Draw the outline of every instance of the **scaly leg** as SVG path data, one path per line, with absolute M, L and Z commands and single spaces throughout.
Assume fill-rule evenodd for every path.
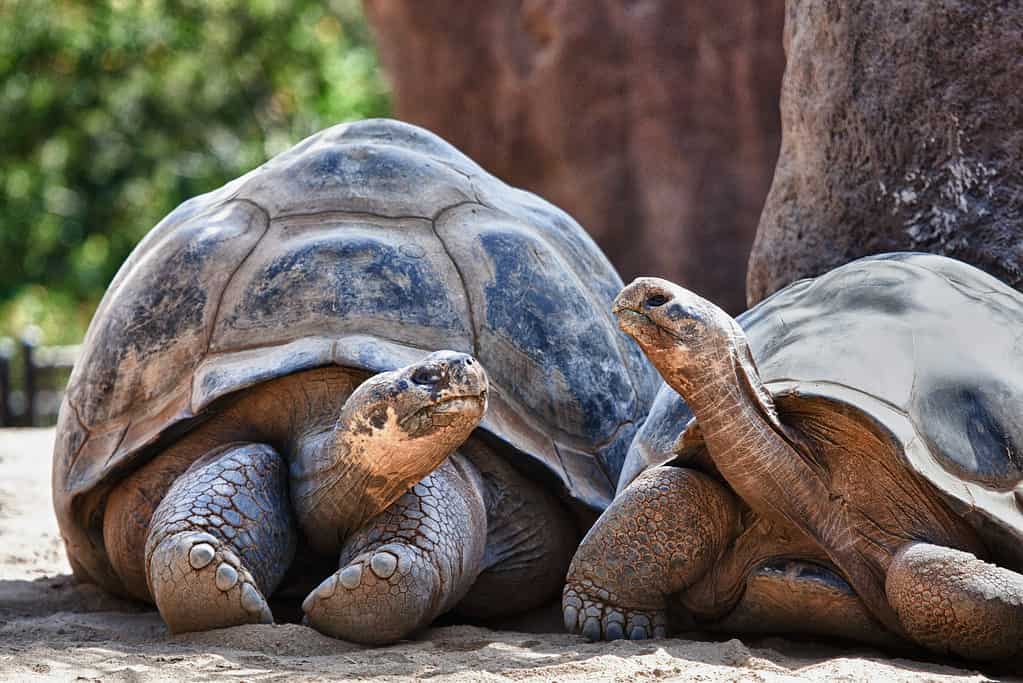
M 503 456 L 479 441 L 469 441 L 460 449 L 478 469 L 483 482 L 487 513 L 487 534 L 482 571 L 469 592 L 455 609 L 459 614 L 480 619 L 520 613 L 552 601 L 562 589 L 566 572 L 581 535 L 577 525 L 568 509 L 550 492 L 516 471 Z
M 392 505 L 345 541 L 341 551 L 340 569 L 312 591 L 303 604 L 308 623 L 321 632 L 347 640 L 370 644 L 393 642 L 426 625 L 459 603 L 481 571 L 487 525 L 477 472 L 465 458 L 456 453 Z
M 566 629 L 593 640 L 604 639 L 664 637 L 667 633 L 667 597 L 682 590 L 697 581 L 721 555 L 738 530 L 739 520 L 738 506 L 733 495 L 722 486 L 699 472 L 677 467 L 658 467 L 644 472 L 615 499 L 585 537 L 570 566 L 562 603 Z
M 172 632 L 197 631 L 247 623 L 272 622 L 272 615 L 265 599 L 275 588 L 288 568 L 295 551 L 296 535 L 285 479 L 286 467 L 278 453 L 265 444 L 231 443 L 203 456 L 174 482 L 152 516 L 145 551 L 148 586 L 160 613 Z
M 971 554 L 950 548 L 924 543 L 911 543 L 900 549 L 888 569 L 885 588 L 890 603 L 908 634 L 921 644 L 940 653 L 952 653 L 968 658 L 982 660 L 1003 659 L 1023 652 L 1023 575 L 982 561 Z

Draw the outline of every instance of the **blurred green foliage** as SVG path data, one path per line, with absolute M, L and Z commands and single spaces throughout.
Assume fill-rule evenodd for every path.
M 78 341 L 104 289 L 135 243 L 171 209 L 187 198 L 218 187 L 317 130 L 340 121 L 388 114 L 389 102 L 358 0 L 108 0 L 104 1 L 0 0 L 0 334 L 14 334 L 29 324 L 39 325 L 50 344 Z

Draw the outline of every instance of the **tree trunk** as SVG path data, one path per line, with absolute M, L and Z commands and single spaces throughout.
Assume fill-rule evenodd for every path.
M 949 255 L 977 266 L 1023 290 L 1023 165 L 1023 4 L 990 0 L 860 0 L 788 0 L 785 38 L 788 63 L 782 94 L 783 141 L 781 154 L 750 261 L 747 296 L 751 305 L 794 280 L 822 273 L 861 256 L 893 250 L 917 250 Z
M 784 62 L 782 48 L 783 0 L 705 0 L 685 2 L 662 0 L 493 0 L 485 3 L 454 0 L 364 0 L 367 14 L 376 34 L 379 52 L 394 87 L 396 116 L 439 132 L 505 181 L 532 190 L 566 209 L 590 231 L 626 280 L 645 273 L 678 281 L 734 312 L 744 308 L 744 274 L 749 249 L 770 180 L 781 135 L 777 102 Z

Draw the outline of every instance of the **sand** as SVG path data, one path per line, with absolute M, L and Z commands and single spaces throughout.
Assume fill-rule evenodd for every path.
M 108 596 L 93 586 L 73 581 L 51 511 L 50 468 L 53 430 L 0 430 L 0 680 L 118 681 L 275 680 L 299 681 L 346 680 L 531 681 L 691 680 L 696 681 L 990 681 L 992 677 L 947 663 L 894 658 L 873 650 L 769 638 L 752 640 L 677 639 L 590 644 L 578 637 L 555 632 L 536 632 L 556 629 L 557 613 L 540 614 L 519 622 L 519 630 L 498 630 L 462 625 L 433 628 L 408 641 L 384 648 L 365 648 L 326 637 L 299 624 L 247 626 L 182 636 L 168 635 L 156 611 Z

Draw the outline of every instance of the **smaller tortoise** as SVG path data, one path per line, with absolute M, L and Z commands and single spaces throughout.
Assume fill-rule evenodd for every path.
M 682 396 L 695 417 L 682 434 L 669 461 L 652 461 L 682 426 L 669 424 L 689 412 L 679 399 L 661 391 L 649 424 L 667 434 L 641 433 L 623 473 L 619 495 L 587 535 L 572 562 L 562 602 L 567 627 L 592 639 L 663 635 L 670 607 L 679 607 L 695 624 L 721 629 L 835 634 L 867 641 L 914 642 L 938 652 L 985 660 L 1008 658 L 1023 651 L 1023 389 L 1023 295 L 977 269 L 949 258 L 920 254 L 893 254 L 861 259 L 818 278 L 795 283 L 739 317 L 742 326 L 717 307 L 679 286 L 654 278 L 640 278 L 621 292 L 613 307 L 623 330 L 633 336 L 669 385 Z
M 54 507 L 75 575 L 115 592 L 154 602 L 173 631 L 198 630 L 271 619 L 267 599 L 280 590 L 305 594 L 291 567 L 324 580 L 302 603 L 310 624 L 325 633 L 372 644 L 399 639 L 452 607 L 475 616 L 496 616 L 530 608 L 556 597 L 584 524 L 610 501 L 629 442 L 657 387 L 656 373 L 615 324 L 609 304 L 623 283 L 579 224 L 540 198 L 505 185 L 437 136 L 399 121 L 367 120 L 323 130 L 223 188 L 187 201 L 152 229 L 123 265 L 93 317 L 61 409 L 53 465 Z

